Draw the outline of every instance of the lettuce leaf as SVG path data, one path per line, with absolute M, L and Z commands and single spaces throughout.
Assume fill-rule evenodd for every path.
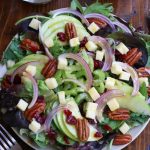
M 72 0 L 71 5 L 70 7 L 75 10 L 79 10 L 83 15 L 84 12 L 82 7 L 78 0 Z
M 143 82 L 140 87 L 140 88 L 139 92 L 147 99 L 148 98 L 148 94 L 147 89 L 145 82 Z

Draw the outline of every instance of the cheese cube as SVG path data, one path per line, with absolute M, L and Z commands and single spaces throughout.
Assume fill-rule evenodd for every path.
M 66 58 L 60 57 L 58 59 L 58 67 L 56 68 L 64 70 L 67 68 L 68 62 Z
M 33 18 L 30 23 L 29 26 L 30 27 L 36 30 L 40 29 L 39 28 L 39 25 L 42 23 L 37 19 L 35 19 Z
M 58 84 L 55 78 L 49 78 L 45 80 L 45 82 L 48 88 L 51 89 L 55 89 L 58 85 Z
M 129 81 L 131 75 L 129 75 L 131 74 L 124 71 L 122 71 L 119 77 L 119 79 L 127 81 Z
M 94 42 L 90 41 L 88 41 L 85 46 L 86 47 L 88 51 L 94 51 L 98 48 L 96 44 Z
M 124 122 L 119 129 L 123 134 L 126 134 L 129 130 L 130 128 L 127 123 Z
M 26 68 L 26 72 L 27 72 L 33 76 L 36 74 L 36 66 L 28 65 Z
M 37 133 L 38 130 L 40 130 L 41 126 L 42 125 L 35 120 L 31 120 L 33 121 L 29 124 L 29 129 L 35 133 Z
M 105 50 L 101 50 L 103 51 L 96 51 L 96 60 L 102 61 L 105 53 Z
M 58 91 L 58 96 L 60 104 L 65 104 L 66 103 L 65 96 L 65 92 L 64 91 L 60 91 L 59 93 Z
M 112 99 L 107 102 L 107 104 L 111 111 L 113 111 L 119 108 L 119 104 L 115 98 Z
M 28 105 L 28 103 L 22 99 L 21 98 L 16 106 L 16 107 L 22 111 L 25 111 Z
M 140 86 L 144 81 L 147 88 L 149 86 L 149 82 L 147 77 L 140 77 L 139 80 Z
M 15 65 L 15 61 L 11 60 L 8 60 L 7 63 L 7 67 L 10 68 L 14 66 Z
M 93 23 L 90 24 L 88 28 L 89 31 L 94 34 L 95 33 L 100 29 L 98 25 L 93 22 Z
M 75 47 L 79 45 L 80 43 L 79 38 L 78 37 L 70 39 L 69 43 L 71 47 Z
M 91 97 L 95 102 L 100 96 L 97 90 L 93 87 L 91 89 L 90 88 L 88 92 Z
M 54 44 L 53 39 L 49 38 L 45 39 L 47 40 L 44 40 L 45 45 L 49 48 L 54 46 Z
M 118 75 L 122 73 L 122 68 L 117 62 L 113 62 L 112 64 L 111 71 L 112 73 Z
M 120 44 L 116 46 L 116 49 L 122 54 L 128 54 L 126 53 L 130 50 L 121 42 Z
M 113 89 L 113 88 L 115 84 L 115 79 L 110 77 L 106 77 L 108 78 L 105 80 L 105 88 L 108 89 Z
M 87 102 L 86 107 L 86 117 L 91 119 L 95 120 L 96 112 L 97 112 L 97 108 L 98 104 L 96 103 L 91 102 Z

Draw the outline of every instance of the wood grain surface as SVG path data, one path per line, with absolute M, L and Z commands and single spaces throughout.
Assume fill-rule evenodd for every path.
M 48 4 L 44 5 L 33 5 L 26 3 L 21 0 L 0 0 L 0 56 L 12 38 L 16 33 L 16 30 L 14 24 L 17 20 L 34 13 L 46 13 L 46 12 L 57 8 L 66 7 L 70 5 L 70 0 L 51 0 L 53 1 Z M 133 23 L 135 27 L 142 26 L 144 27 L 145 31 L 149 31 L 147 29 L 145 17 L 148 13 L 150 9 L 150 0 L 101 0 L 101 2 L 112 2 L 115 8 L 115 11 L 117 15 L 124 18 L 124 19 Z M 125 150 L 146 150 L 150 142 L 149 137 L 150 139 L 150 126 L 149 124 L 146 128 L 138 138 L 128 146 Z M 18 137 L 17 139 L 22 146 L 24 150 L 30 150 L 30 148 L 23 143 Z M 88 5 L 89 4 L 95 1 L 93 0 L 80 0 L 83 5 L 84 5 L 85 1 Z M 15 134 L 9 129 L 9 130 L 15 137 Z

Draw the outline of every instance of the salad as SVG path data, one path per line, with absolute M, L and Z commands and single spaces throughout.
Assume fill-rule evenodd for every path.
M 51 11 L 46 15 L 35 15 L 24 18 L 15 23 L 18 32 L 5 51 L 0 66 L 0 107 L 3 121 L 12 127 L 16 127 L 19 131 L 21 135 L 25 135 L 31 139 L 40 147 L 55 147 L 59 149 L 74 149 L 79 150 L 102 149 L 109 144 L 111 150 L 111 145 L 122 145 L 130 143 L 132 140 L 129 130 L 148 121 L 150 114 L 149 98 L 150 94 L 149 78 L 150 74 L 150 36 L 136 29 L 131 25 L 113 14 L 113 9 L 112 4 L 108 3 L 102 4 L 97 2 L 83 8 L 77 0 L 72 0 L 70 8 L 63 8 Z

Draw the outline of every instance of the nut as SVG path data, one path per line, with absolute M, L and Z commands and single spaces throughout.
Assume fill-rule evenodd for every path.
M 98 26 L 103 28 L 107 26 L 107 23 L 98 18 L 88 18 L 87 21 L 88 19 L 89 23 L 92 23 L 93 22 L 97 24 Z
M 77 37 L 77 33 L 75 25 L 72 23 L 67 23 L 65 26 L 65 33 L 67 37 L 68 41 L 69 40 L 73 38 Z
M 132 136 L 129 134 L 123 134 L 125 135 L 121 134 L 117 134 L 114 138 L 113 143 L 113 145 L 121 145 L 126 144 L 132 141 Z
M 49 60 L 49 61 L 44 67 L 42 70 L 42 75 L 46 78 L 50 78 L 51 77 L 56 73 L 57 69 L 57 60 L 55 59 L 51 60 Z
M 128 120 L 130 117 L 129 110 L 120 108 L 121 109 L 118 109 L 114 111 L 112 111 L 108 113 L 108 117 L 113 120 Z
M 150 77 L 150 67 L 142 67 L 136 70 L 138 74 L 139 77 Z
M 82 119 L 77 119 L 76 129 L 79 140 L 83 142 L 87 141 L 89 136 L 90 130 L 88 125 L 88 121 L 84 118 Z
M 150 85 L 147 89 L 148 95 L 149 97 L 150 95 Z

